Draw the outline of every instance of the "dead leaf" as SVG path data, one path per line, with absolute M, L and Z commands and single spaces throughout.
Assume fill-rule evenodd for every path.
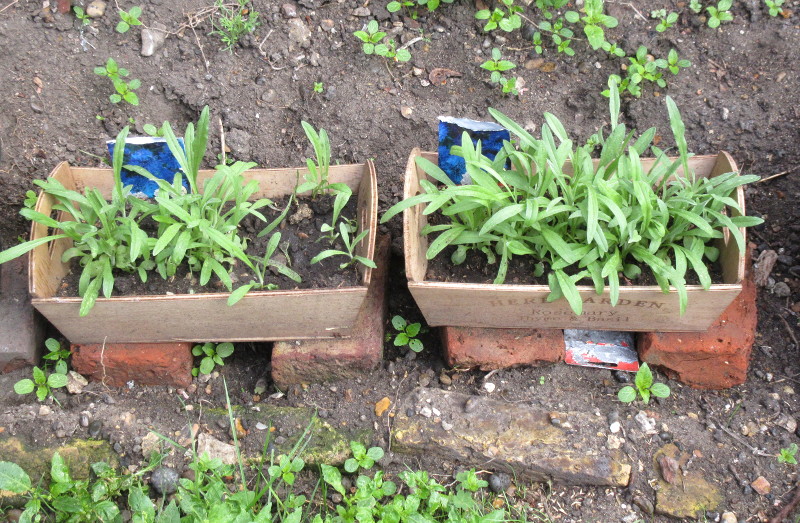
M 408 120 L 411 116 L 413 112 L 412 108 L 407 106 L 401 106 L 400 110 L 401 116 L 402 116 Z
M 238 437 L 245 437 L 248 433 L 248 431 L 243 427 L 242 422 L 240 418 L 236 418 L 234 423 Z
M 33 83 L 37 86 L 36 91 L 37 94 L 41 94 L 43 87 L 43 82 L 38 76 L 33 78 Z
M 545 63 L 541 65 L 538 69 L 542 72 L 547 73 L 553 72 L 556 68 L 556 64 L 553 62 L 545 62 Z
M 376 416 L 381 417 L 384 412 L 388 409 L 391 404 L 391 402 L 388 397 L 384 397 L 379 401 L 375 404 L 375 412 Z
M 461 73 L 450 69 L 444 68 L 434 68 L 429 74 L 429 79 L 432 84 L 439 85 L 445 85 L 448 78 L 455 77 L 460 77 L 463 75 Z
M 776 251 L 772 250 L 765 250 L 760 253 L 753 270 L 754 272 L 754 281 L 757 286 L 762 287 L 767 284 L 769 277 L 778 258 Z
M 661 455 L 658 460 L 660 466 L 663 479 L 668 483 L 673 484 L 675 483 L 679 467 L 678 462 L 674 458 L 667 456 Z

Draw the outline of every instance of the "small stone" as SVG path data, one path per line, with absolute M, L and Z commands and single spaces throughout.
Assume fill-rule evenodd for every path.
M 650 499 L 642 495 L 638 495 L 633 497 L 633 503 L 642 510 L 645 514 L 652 515 L 654 511 L 654 507 L 653 503 Z
M 446 421 L 447 420 L 442 420 L 441 425 L 442 427 L 445 431 L 449 431 L 453 429 L 454 425 L 453 424 Z
M 102 399 L 107 405 L 112 405 L 116 404 L 116 403 L 115 399 L 108 394 L 103 393 L 105 394 L 102 395 Z
M 410 119 L 413 112 L 412 108 L 408 106 L 401 106 L 400 111 L 402 117 L 408 119 Z
M 419 410 L 419 414 L 424 417 L 429 418 L 433 415 L 432 409 L 428 406 L 424 406 Z
M 153 22 L 150 26 L 142 29 L 141 32 L 141 41 L 142 45 L 140 54 L 145 57 L 152 56 L 165 42 L 167 35 L 167 30 L 166 26 L 158 22 Z
M 255 426 L 256 429 L 262 431 L 267 429 L 268 427 L 268 426 L 261 422 L 257 422 Z
M 492 492 L 498 494 L 505 492 L 509 488 L 511 484 L 511 477 L 506 473 L 501 472 L 490 475 L 488 479 L 489 487 Z
M 30 106 L 33 111 L 38 114 L 38 113 L 42 113 L 44 110 L 42 105 L 38 100 L 38 99 L 32 96 L 31 99 Z
M 53 413 L 52 409 L 49 406 L 45 405 L 41 405 L 39 409 L 38 414 L 40 416 L 47 416 Z
M 288 34 L 291 41 L 299 46 L 304 48 L 309 46 L 312 34 L 305 22 L 298 18 L 294 18 L 287 21 L 288 30 Z
M 375 405 L 375 415 L 380 418 L 384 412 L 388 409 L 391 404 L 389 397 L 385 397 L 378 401 Z
M 85 428 L 89 426 L 89 414 L 86 412 L 82 412 L 80 415 L 79 422 L 81 427 Z
M 656 434 L 655 421 L 653 418 L 648 417 L 644 411 L 639 411 L 634 419 L 645 434 Z
M 122 443 L 116 442 L 113 446 L 114 451 L 118 454 L 122 454 L 123 452 L 123 448 L 121 444 Z
M 448 375 L 446 373 L 442 372 L 439 376 L 439 380 L 442 385 L 448 386 L 452 384 L 452 378 Z
M 88 434 L 90 438 L 97 438 L 100 436 L 103 426 L 103 422 L 100 420 L 94 420 L 89 424 L 88 429 Z
M 609 429 L 612 434 L 615 434 L 621 431 L 621 426 L 620 422 L 616 421 L 612 423 L 611 424 L 609 428 Z
M 495 384 L 491 382 L 485 382 L 483 386 L 483 387 L 487 392 L 491 394 L 496 388 Z
M 286 18 L 297 18 L 297 9 L 293 4 L 289 3 L 285 3 L 281 5 L 281 11 L 282 15 Z
M 609 435 L 607 439 L 607 443 L 606 444 L 607 448 L 611 450 L 615 450 L 621 448 L 624 443 L 623 438 L 615 435 Z
M 659 433 L 659 438 L 663 441 L 668 443 L 672 441 L 673 439 L 673 434 L 667 431 L 663 431 Z
M 150 432 L 142 438 L 141 447 L 142 456 L 146 459 L 149 460 L 153 453 L 160 451 L 162 444 L 162 440 L 155 432 Z
M 479 407 L 480 401 L 477 397 L 470 397 L 465 403 L 464 408 L 464 412 L 469 413 L 473 412 Z
M 105 12 L 106 8 L 106 2 L 102 0 L 94 0 L 89 3 L 85 10 L 86 15 L 91 18 L 99 18 L 103 16 Z
M 734 512 L 724 512 L 721 516 L 720 523 L 738 523 L 738 519 Z
M 760 476 L 749 485 L 760 495 L 765 495 L 770 494 L 771 486 L 768 480 L 762 476 Z
M 612 374 L 615 380 L 620 383 L 629 383 L 631 380 L 630 375 L 628 372 L 624 371 L 612 371 Z
M 774 285 L 773 292 L 777 297 L 782 298 L 789 297 L 791 294 L 791 290 L 789 286 L 784 282 L 779 282 Z
M 355 9 L 354 9 L 352 14 L 357 17 L 367 17 L 371 16 L 371 12 L 369 8 L 361 6 Z
M 68 393 L 77 395 L 81 393 L 84 387 L 88 385 L 88 380 L 83 376 L 75 371 L 70 370 L 68 374 L 68 381 L 66 387 Z
M 663 478 L 667 483 L 674 484 L 676 480 L 679 469 L 679 464 L 675 459 L 666 455 L 662 455 L 657 459 L 661 470 L 661 474 Z
M 175 469 L 168 467 L 159 467 L 152 473 L 150 482 L 154 489 L 160 494 L 164 496 L 174 493 L 177 489 L 178 481 L 180 477 L 178 473 Z

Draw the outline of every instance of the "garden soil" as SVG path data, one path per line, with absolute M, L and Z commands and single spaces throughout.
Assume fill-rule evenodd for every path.
M 113 31 L 118 19 L 115 2 L 83 29 L 73 15 L 52 13 L 55 2 L 18 0 L 0 4 L 0 234 L 6 246 L 27 234 L 28 227 L 17 214 L 25 192 L 62 160 L 81 166 L 98 166 L 106 144 L 125 125 L 161 124 L 166 118 L 178 129 L 197 118 L 204 105 L 211 106 L 212 128 L 207 163 L 212 166 L 220 152 L 222 130 L 230 156 L 266 167 L 300 166 L 312 152 L 299 123 L 303 119 L 330 132 L 333 160 L 346 163 L 375 159 L 382 212 L 401 198 L 403 170 L 411 148 L 435 149 L 438 115 L 488 119 L 487 107 L 495 107 L 537 134 L 546 111 L 558 116 L 575 140 L 584 140 L 608 120 L 607 100 L 600 95 L 609 74 L 620 73 L 623 60 L 609 58 L 576 39 L 574 57 L 556 54 L 550 47 L 539 57 L 521 34 L 482 34 L 472 1 L 458 0 L 416 20 L 387 13 L 382 1 L 253 1 L 262 24 L 229 52 L 211 32 L 212 2 L 149 0 L 141 2 L 145 27 L 166 27 L 167 39 L 150 57 L 141 56 L 141 26 L 122 34 Z M 800 307 L 800 132 L 800 1 L 787 0 L 783 15 L 771 18 L 761 1 L 735 1 L 732 21 L 712 30 L 682 2 L 606 2 L 606 10 L 621 22 L 607 34 L 631 55 L 640 44 L 662 58 L 673 48 L 693 65 L 674 77 L 667 72 L 668 87 L 644 86 L 641 98 L 624 96 L 621 109 L 626 123 L 641 130 L 656 125 L 660 148 L 672 146 L 664 98 L 671 95 L 683 113 L 690 150 L 702 155 L 727 150 L 743 170 L 766 178 L 746 190 L 748 213 L 764 217 L 767 222 L 750 233 L 755 256 L 770 248 L 779 254 L 769 282 L 758 291 L 759 321 L 748 382 L 726 391 L 696 391 L 670 380 L 673 396 L 646 406 L 621 404 L 615 397 L 621 381 L 608 371 L 559 365 L 498 371 L 490 377 L 495 398 L 548 410 L 581 410 L 635 428 L 634 415 L 642 408 L 657 420 L 657 435 L 628 438 L 625 449 L 634 465 L 634 478 L 629 488 L 566 487 L 517 481 L 508 502 L 537 510 L 554 521 L 663 521 L 645 513 L 655 500 L 653 454 L 670 440 L 695 457 L 690 468 L 721 489 L 724 502 L 704 519 L 712 522 L 726 509 L 742 521 L 765 521 L 790 500 L 798 468 L 777 462 L 776 453 L 798 440 L 800 369 L 797 338 Z M 440 387 L 472 394 L 486 394 L 483 372 L 454 372 L 443 365 L 436 334 L 424 333 L 425 350 L 418 357 L 386 344 L 383 366 L 374 373 L 352 381 L 296 387 L 280 395 L 268 380 L 265 394 L 252 396 L 258 380 L 269 376 L 269 344 L 240 344 L 219 375 L 183 391 L 135 385 L 118 390 L 92 384 L 79 395 L 58 394 L 63 407 L 53 404 L 49 414 L 31 397 L 16 397 L 11 386 L 30 371 L 19 371 L 0 377 L 0 429 L 35 445 L 59 444 L 66 436 L 87 436 L 80 414 L 103 423 L 98 435 L 109 440 L 127 465 L 141 461 L 141 442 L 149 430 L 178 435 L 194 422 L 221 439 L 227 439 L 224 428 L 204 425 L 203 410 L 225 407 L 224 376 L 234 404 L 314 407 L 330 423 L 368 435 L 373 443 L 389 447 L 386 418 L 375 417 L 375 403 L 386 396 L 393 402 L 417 386 Z M 406 65 L 364 54 L 353 33 L 376 17 L 400 44 L 410 43 L 412 61 Z M 415 322 L 422 319 L 404 285 L 399 218 L 384 228 L 394 236 L 389 311 Z M 109 103 L 112 83 L 92 71 L 111 57 L 141 81 L 138 106 Z M 494 47 L 500 47 L 524 84 L 518 97 L 504 96 L 481 67 Z M 446 484 L 461 464 L 426 456 L 412 458 L 391 454 L 384 464 L 391 472 L 407 466 L 427 468 Z M 682 13 L 675 27 L 661 34 L 648 14 L 659 7 Z M 749 484 L 763 475 L 771 490 L 760 494 Z M 249 450 L 259 449 L 262 437 L 248 435 L 243 442 Z M 298 434 L 289 429 L 279 435 L 288 440 Z

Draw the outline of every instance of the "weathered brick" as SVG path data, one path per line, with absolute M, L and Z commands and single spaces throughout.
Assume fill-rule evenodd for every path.
M 640 359 L 651 365 L 659 366 L 670 376 L 694 388 L 709 389 L 719 389 L 728 388 L 745 382 L 757 323 L 756 287 L 752 279 L 752 274 L 748 271 L 742 291 L 710 328 L 704 332 L 641 333 L 637 341 Z
M 465 368 L 478 368 L 488 370 L 524 365 L 535 365 L 545 362 L 556 362 L 564 360 L 565 346 L 562 329 L 506 329 L 463 327 L 441 327 L 441 335 L 446 362 L 452 367 Z
M 273 381 L 282 388 L 301 383 L 315 383 L 350 378 L 376 369 L 382 360 L 386 309 L 386 293 L 387 269 L 389 258 L 389 239 L 386 235 L 377 237 L 375 260 L 378 268 L 373 271 L 371 283 L 353 329 L 351 337 L 345 338 L 310 340 L 300 340 L 276 342 L 273 347 L 271 363 Z
M 35 365 L 41 353 L 44 340 L 44 323 L 40 315 L 36 312 L 31 304 L 27 286 L 27 257 L 23 256 L 0 265 L 0 372 L 9 372 L 27 366 Z
M 191 371 L 193 364 L 193 357 L 191 353 L 192 344 L 187 342 L 175 342 L 173 343 L 124 343 L 72 345 L 72 366 L 79 373 L 111 386 L 120 387 L 131 381 L 141 385 L 167 385 L 184 387 L 190 385 L 192 380 Z

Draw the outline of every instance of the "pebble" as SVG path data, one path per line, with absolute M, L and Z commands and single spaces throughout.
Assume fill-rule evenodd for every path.
M 631 380 L 630 374 L 628 372 L 622 371 L 612 371 L 612 374 L 615 380 L 620 383 L 629 383 Z
M 354 9 L 352 14 L 357 17 L 367 17 L 371 16 L 371 12 L 369 8 L 361 6 L 355 9 Z
M 655 423 L 654 419 L 647 416 L 647 414 L 643 411 L 639 411 L 634 418 L 637 423 L 643 432 L 647 434 L 656 434 Z
M 734 512 L 724 512 L 721 516 L 720 523 L 738 523 L 738 519 Z
M 170 467 L 159 467 L 152 473 L 150 481 L 151 484 L 156 491 L 163 496 L 171 494 L 177 490 L 178 482 L 180 477 L 177 471 Z
M 41 405 L 39 409 L 38 414 L 40 416 L 47 416 L 53 413 L 52 409 L 49 406 L 45 405 Z
M 68 376 L 68 381 L 66 386 L 66 390 L 71 394 L 80 394 L 84 387 L 88 385 L 88 380 L 80 374 L 75 371 L 69 371 Z
M 758 494 L 763 495 L 770 494 L 771 486 L 768 480 L 762 476 L 758 476 L 750 485 Z
M 433 415 L 432 409 L 428 406 L 424 406 L 419 410 L 419 414 L 424 417 L 429 418 Z
M 442 427 L 445 431 L 449 431 L 453 429 L 454 425 L 453 424 L 446 421 L 447 420 L 442 420 L 441 425 Z
M 285 3 L 281 5 L 281 11 L 282 15 L 286 18 L 297 18 L 297 9 L 293 4 L 289 3 Z
M 151 56 L 163 45 L 166 40 L 167 34 L 167 30 L 166 26 L 158 22 L 153 22 L 150 26 L 141 30 L 141 40 L 142 44 L 140 54 L 145 57 Z
M 662 441 L 667 442 L 671 442 L 673 439 L 673 434 L 667 431 L 661 431 L 663 432 L 659 433 L 659 437 Z
M 94 0 L 90 3 L 89 3 L 85 10 L 86 15 L 91 18 L 99 18 L 103 16 L 105 12 L 106 8 L 106 2 L 102 0 Z
M 483 387 L 487 392 L 491 394 L 496 389 L 496 385 L 494 383 L 490 382 L 485 382 L 483 386 Z
M 791 290 L 789 286 L 784 282 L 779 282 L 774 285 L 773 292 L 777 297 L 782 298 L 789 297 L 791 294 Z
M 452 384 L 452 378 L 448 375 L 446 373 L 442 372 L 439 377 L 439 380 L 441 384 L 447 386 Z
M 465 403 L 464 408 L 464 413 L 470 413 L 475 411 L 479 407 L 480 403 L 478 399 L 474 397 L 469 397 Z
M 288 35 L 291 41 L 301 47 L 309 47 L 312 33 L 306 24 L 298 18 L 289 19 L 286 25 L 288 26 Z
M 644 496 L 639 495 L 633 498 L 633 503 L 638 507 L 645 513 L 649 515 L 652 515 L 654 511 L 654 506 L 651 500 Z
M 123 453 L 123 449 L 122 445 L 118 442 L 115 442 L 113 446 L 114 451 L 118 454 L 122 454 Z
M 111 405 L 116 404 L 116 403 L 115 399 L 108 394 L 104 393 L 102 396 L 102 399 L 106 404 Z
M 85 428 L 89 426 L 89 417 L 88 413 L 84 412 L 83 411 L 80 415 L 79 422 L 81 427 Z
M 97 438 L 99 437 L 103 427 L 103 422 L 100 420 L 94 420 L 89 424 L 88 429 L 88 434 L 90 438 Z
M 490 490 L 494 493 L 499 494 L 505 492 L 509 488 L 511 484 L 511 478 L 507 473 L 499 472 L 489 476 L 488 481 Z
M 612 434 L 615 434 L 621 431 L 621 425 L 619 421 L 614 421 L 616 422 L 611 423 L 609 429 Z
M 32 97 L 30 104 L 31 109 L 36 113 L 42 113 L 44 109 L 42 105 L 40 104 L 38 100 Z

